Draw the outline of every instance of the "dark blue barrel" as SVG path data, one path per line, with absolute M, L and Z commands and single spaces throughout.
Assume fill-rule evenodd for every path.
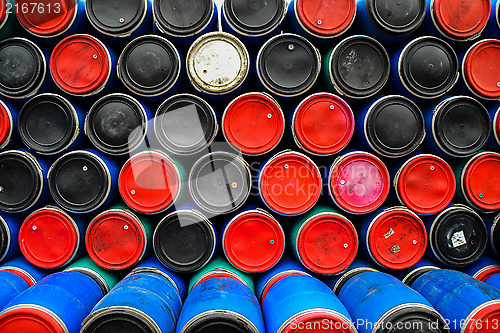
M 234 279 L 225 277 L 216 277 L 205 281 L 194 287 L 186 300 L 177 324 L 176 333 L 208 332 L 206 331 L 220 332 L 249 333 L 265 333 L 264 323 L 261 310 L 257 299 L 251 290 L 243 283 Z
M 324 331 L 350 333 L 357 333 L 348 311 L 329 287 L 321 281 L 309 276 L 296 275 L 286 277 L 277 282 L 269 291 L 267 296 L 263 302 L 263 310 L 266 327 L 267 332 L 272 332 L 281 333 L 288 332 L 307 331 L 307 327 L 314 327 L 314 331 L 320 331 L 319 327 L 326 324 L 327 330 L 323 326 Z
M 491 8 L 490 17 L 487 25 L 484 31 L 484 35 L 485 37 L 494 38 L 498 38 L 498 37 L 500 33 L 500 1 L 496 0 L 491 0 Z
M 493 275 L 500 273 L 500 262 L 484 255 L 474 263 L 461 269 L 461 271 L 469 275 L 478 280 L 483 282 L 487 279 Z
M 427 332 L 439 333 L 449 332 L 445 327 L 445 322 L 443 318 L 431 305 L 425 298 L 393 276 L 378 272 L 365 272 L 355 276 L 346 283 L 340 292 L 339 297 L 348 310 L 356 324 L 359 333 L 371 333 L 394 332 L 393 328 L 397 327 L 402 331 L 423 333 Z
M 17 275 L 23 279 L 29 286 L 32 286 L 39 282 L 48 275 L 50 271 L 42 269 L 33 265 L 26 259 L 22 256 L 21 256 L 5 262 L 0 268 L 0 271 L 5 271 L 13 273 Z
M 12 272 L 6 271 L 0 271 L 0 309 L 3 309 L 5 305 L 11 301 L 11 300 L 30 287 L 30 286 L 23 278 Z
M 358 256 L 347 269 L 341 274 L 324 279 L 325 283 L 331 288 L 337 296 L 340 292 L 340 291 L 345 284 L 348 280 L 356 275 L 364 272 L 373 271 L 377 271 L 372 263 L 369 262 Z
M 442 315 L 446 320 L 452 333 L 467 333 L 494 332 L 498 331 L 498 327 L 492 326 L 499 322 L 500 314 L 500 290 L 460 272 L 449 270 L 436 270 L 427 273 L 421 276 L 413 283 L 412 288 L 425 297 Z
M 0 331 L 5 332 L 19 332 L 20 326 L 24 332 L 38 332 L 43 327 L 42 331 L 62 333 L 79 333 L 82 322 L 92 309 L 103 296 L 103 292 L 97 283 L 90 277 L 84 274 L 76 272 L 62 272 L 50 275 L 34 286 L 16 297 L 6 305 L 0 315 Z
M 17 129 L 18 113 L 18 108 L 14 106 L 10 105 L 10 103 L 0 100 L 0 150 L 8 148 L 13 147 L 18 143 L 19 137 Z
M 6 214 L 2 214 L 0 217 L 0 264 L 18 255 L 20 252 L 18 241 L 18 237 L 22 222 L 16 215 Z
M 496 288 L 500 290 L 500 274 L 496 274 L 491 276 L 483 282 L 487 284 Z
M 181 310 L 182 302 L 177 289 L 168 279 L 155 273 L 141 272 L 129 276 L 120 282 L 94 307 L 89 315 L 82 324 L 82 333 L 105 333 L 132 332 L 139 331 L 172 333 L 175 329 L 176 322 Z
M 420 259 L 416 264 L 409 268 L 395 273 L 394 276 L 401 280 L 405 284 L 411 287 L 413 283 L 417 278 L 423 274 L 427 273 L 428 271 L 440 269 L 433 262 L 424 257 L 424 258 Z

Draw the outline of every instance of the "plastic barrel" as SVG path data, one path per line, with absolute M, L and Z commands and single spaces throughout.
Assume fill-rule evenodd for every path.
M 453 333 L 463 333 L 494 332 L 498 330 L 494 325 L 499 320 L 500 294 L 499 290 L 473 278 L 463 273 L 450 270 L 433 270 L 421 276 L 413 283 L 412 288 L 425 297 L 443 316 L 449 324 L 450 331 Z
M 483 34 L 484 37 L 489 37 L 494 38 L 498 37 L 498 35 L 500 31 L 500 1 L 496 0 L 492 0 L 491 3 L 491 10 L 490 17 Z
M 18 116 L 18 109 L 5 102 L 0 99 L 0 150 L 7 149 L 14 146 L 19 142 L 18 138 L 19 136 L 17 128 Z
M 85 256 L 75 261 L 66 268 L 65 271 L 73 271 L 85 274 L 94 279 L 96 283 L 98 283 L 103 292 L 103 294 L 107 294 L 120 280 L 121 274 L 107 270 L 105 270 L 92 261 L 92 260 L 89 256 Z
M 2 214 L 0 217 L 0 264 L 18 255 L 20 252 L 18 240 L 19 231 L 22 224 L 22 220 L 18 217 L 14 215 L 8 214 Z
M 500 290 L 500 274 L 496 274 L 491 276 L 483 282 L 487 284 L 496 288 Z
M 30 285 L 23 278 L 12 272 L 2 270 L 0 273 L 0 307 L 1 309 L 14 298 L 30 287 Z
M 492 133 L 488 142 L 488 148 L 494 150 L 492 149 L 497 149 L 500 145 L 500 107 L 497 105 L 492 106 L 494 107 L 489 108 L 490 120 L 491 118 L 492 126 Z
M 484 282 L 490 277 L 496 274 L 500 273 L 500 262 L 497 261 L 485 255 L 484 255 L 474 263 L 461 269 L 461 271 L 467 274 L 480 281 Z
M 22 278 L 30 287 L 34 285 L 40 281 L 48 275 L 50 271 L 45 270 L 38 267 L 30 263 L 27 259 L 22 256 L 12 259 L 0 266 L 0 271 L 4 271 L 12 273 Z
M 425 298 L 404 284 L 396 278 L 387 274 L 378 272 L 365 272 L 352 277 L 344 286 L 340 292 L 339 297 L 357 324 L 357 328 L 360 333 L 373 333 L 392 332 L 395 327 L 402 331 L 406 330 L 410 332 L 427 333 L 449 332 L 444 319 L 431 305 Z
M 177 324 L 176 333 L 189 333 L 210 330 L 219 332 L 258 333 L 264 333 L 265 331 L 261 310 L 258 301 L 252 291 L 243 283 L 234 279 L 225 277 L 217 277 L 205 281 L 194 287 L 186 300 Z
M 436 270 L 441 268 L 438 267 L 432 262 L 424 257 L 424 258 L 420 259 L 416 264 L 411 267 L 396 273 L 394 276 L 401 280 L 405 284 L 411 287 L 414 281 L 420 276 L 432 270 Z
M 500 214 L 486 214 L 482 216 L 488 231 L 488 239 L 487 254 L 493 258 L 500 258 Z
M 296 222 L 292 224 L 290 231 L 290 240 L 292 251 L 296 258 L 300 260 L 302 264 L 310 270 L 315 273 L 327 275 L 334 275 L 342 272 L 353 262 L 358 250 L 358 236 L 356 230 L 350 220 L 329 207 L 317 206 L 305 215 L 298 218 Z
M 345 271 L 340 274 L 335 276 L 327 277 L 324 281 L 332 290 L 338 297 L 340 291 L 347 281 L 356 275 L 364 272 L 373 271 L 377 271 L 375 267 L 372 264 L 358 256 L 354 260 L 351 264 Z

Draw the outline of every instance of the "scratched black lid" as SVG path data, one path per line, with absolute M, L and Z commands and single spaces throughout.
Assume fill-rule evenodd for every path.
M 5 39 L 0 41 L 0 94 L 13 98 L 21 98 L 28 97 L 34 94 L 42 83 L 45 77 L 46 71 L 46 63 L 44 55 L 38 47 L 32 42 L 26 39 L 20 38 Z
M 454 50 L 449 44 L 442 40 L 434 37 L 424 36 L 414 40 L 407 45 L 401 54 L 399 61 L 399 70 L 399 75 L 402 81 L 408 90 L 415 95 L 424 98 L 434 98 L 442 95 L 451 89 L 455 84 L 457 80 L 459 67 L 457 56 Z
M 118 75 L 121 80 L 128 89 L 137 94 L 145 96 L 154 96 L 165 93 L 176 83 L 179 77 L 181 69 L 180 57 L 178 52 L 174 45 L 165 38 L 153 35 L 147 35 L 135 39 L 127 45 L 120 56 L 118 63 Z
M 18 121 L 18 128 L 20 136 L 24 144 L 29 148 L 41 154 L 55 154 L 67 148 L 74 140 L 79 131 L 80 124 L 75 110 L 69 101 L 65 98 L 59 95 L 51 94 L 42 94 L 33 98 L 24 105 L 20 111 Z
M 374 26 L 384 33 L 394 35 L 406 35 L 416 30 L 423 22 L 426 12 L 426 0 L 405 0 L 401 1 L 387 0 L 366 0 L 366 10 L 370 20 Z
M 287 7 L 285 0 L 270 0 L 266 1 L 244 0 L 225 0 L 223 7 L 223 15 L 231 27 L 237 32 L 248 35 L 261 35 L 270 32 L 278 26 L 284 17 Z
M 85 131 L 93 145 L 100 150 L 106 153 L 116 155 L 126 154 L 133 150 L 142 143 L 146 134 L 147 122 L 147 117 L 144 109 L 140 103 L 132 97 L 124 94 L 112 94 L 103 97 L 93 105 L 87 115 L 85 127 Z
M 329 64 L 329 76 L 331 81 L 339 93 L 354 98 L 365 98 L 374 95 L 384 87 L 389 77 L 390 69 L 390 60 L 388 54 L 383 45 L 373 38 L 366 36 L 351 36 L 338 43 L 328 60 Z
M 176 36 L 185 37 L 194 35 L 202 31 L 210 22 L 214 13 L 214 8 L 215 4 L 213 0 L 154 0 L 153 4 L 155 19 L 155 21 L 159 28 L 168 34 Z
M 384 97 L 376 101 L 370 108 L 370 110 L 365 119 L 365 134 L 368 141 L 375 151 L 382 155 L 389 157 L 399 157 L 404 156 L 414 151 L 421 143 L 425 135 L 425 127 L 423 115 L 418 106 L 407 97 L 393 95 Z
M 132 33 L 143 21 L 147 10 L 147 1 L 143 0 L 86 0 L 86 12 L 90 23 L 100 32 L 113 36 L 118 36 Z
M 384 317 L 383 324 L 373 330 L 372 333 L 445 333 L 449 332 L 446 323 L 441 315 L 437 311 L 430 307 L 417 304 L 404 304 L 397 310 L 392 313 L 388 316 Z
M 0 259 L 4 257 L 9 250 L 9 244 L 12 240 L 10 236 L 12 236 L 11 235 L 8 229 L 8 226 L 4 220 L 2 216 L 0 216 Z M 12 241 L 17 241 L 17 239 L 16 239 Z

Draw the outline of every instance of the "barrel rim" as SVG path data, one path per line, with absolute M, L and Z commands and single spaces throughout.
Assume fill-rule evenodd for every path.
M 230 276 L 230 278 L 234 279 L 244 284 L 245 285 L 249 288 L 251 288 L 245 280 L 238 274 L 227 269 L 223 268 L 216 268 L 202 275 L 195 281 L 194 282 L 190 290 L 192 290 L 200 284 L 205 281 L 213 277 L 209 277 L 212 275 L 222 274 L 226 274 Z M 215 277 L 220 277 L 218 276 L 212 276 Z
M 81 332 L 86 332 L 91 326 L 95 322 L 104 319 L 108 316 L 112 316 L 118 314 L 129 316 L 140 321 L 144 324 L 155 333 L 160 333 L 162 332 L 160 328 L 153 318 L 146 313 L 139 309 L 128 306 L 119 305 L 115 305 L 104 308 L 99 309 L 94 312 L 92 312 L 86 317 L 81 325 Z
M 496 255 L 500 255 L 500 213 L 493 218 L 492 225 L 490 231 L 490 243 L 493 251 Z
M 7 10 L 5 1 L 3 1 L 3 8 L 0 8 L 0 15 L 4 15 L 2 16 L 0 16 L 1 19 L 0 24 L 0 29 L 2 29 L 4 25 L 5 25 L 9 18 L 10 13 Z M 0 0 L 0 7 L 2 7 L 2 3 Z
M 493 131 L 494 136 L 498 145 L 500 145 L 500 115 L 499 117 L 500 111 L 500 106 L 495 113 L 494 118 L 492 123 Z M 500 0 L 499 3 L 499 9 L 500 7 Z
M 331 309 L 321 308 L 315 308 L 311 309 L 307 309 L 293 315 L 284 322 L 275 333 L 295 333 L 296 331 L 290 328 L 288 328 L 294 321 L 298 321 L 305 317 L 315 317 L 315 316 L 323 318 L 327 315 L 329 318 L 329 322 L 335 320 L 338 322 L 342 322 L 342 333 L 358 333 L 357 329 L 354 324 L 349 318 L 337 311 Z M 344 324 L 348 324 L 348 328 L 344 330 Z
M 110 288 L 105 279 L 97 272 L 89 268 L 83 267 L 72 267 L 65 270 L 66 271 L 72 271 L 81 273 L 86 275 L 92 278 L 99 286 L 104 295 L 106 295 L 110 290 Z
M 90 24 L 99 32 L 105 35 L 113 37 L 128 37 L 135 31 L 139 28 L 144 21 L 146 17 L 148 8 L 147 4 L 147 0 L 141 0 L 141 6 L 142 14 L 139 16 L 136 15 L 133 20 L 129 22 L 121 27 L 115 28 L 111 28 L 100 21 L 96 15 L 93 10 L 93 0 L 86 0 L 85 3 L 85 10 L 87 18 Z
M 377 272 L 379 271 L 374 268 L 368 267 L 361 267 L 349 270 L 349 267 L 346 272 L 343 273 L 337 281 L 332 289 L 332 290 L 337 296 L 340 294 L 341 290 L 346 283 L 352 278 L 359 274 L 367 272 Z
M 408 286 L 411 287 L 413 283 L 416 279 L 422 275 L 427 273 L 427 272 L 435 270 L 439 270 L 440 268 L 436 266 L 423 266 L 416 269 L 415 269 L 408 273 L 401 281 Z
M 234 311 L 228 310 L 209 310 L 197 315 L 189 320 L 180 330 L 179 333 L 190 333 L 190 328 L 198 322 L 196 321 L 205 320 L 209 320 L 213 317 L 217 318 L 217 316 L 221 316 L 226 319 L 233 322 L 238 323 L 242 323 L 246 326 L 247 330 L 251 330 L 247 333 L 259 333 L 259 331 L 253 322 L 252 322 L 247 318 L 241 314 Z
M 4 236 L 7 241 L 6 244 L 3 242 L 1 242 L 0 247 L 0 251 L 4 251 L 2 252 L 4 253 L 0 252 L 0 263 L 5 259 L 10 249 L 11 243 L 12 242 L 11 237 L 11 232 L 9 226 L 4 217 L 0 215 L 0 240 L 4 238 Z M 3 265 L 0 269 L 5 268 Z
M 55 313 L 51 310 L 45 307 L 39 305 L 33 304 L 21 304 L 9 307 L 0 312 L 0 322 L 7 316 L 14 316 L 18 314 L 24 314 L 24 311 L 28 309 L 29 311 L 37 312 L 44 317 L 38 319 L 44 320 L 49 327 L 55 332 L 59 331 L 59 329 L 64 333 L 70 333 L 66 325 L 62 319 Z M 57 323 L 60 327 L 55 326 Z
M 210 24 L 216 12 L 216 6 L 213 0 L 205 1 L 211 5 L 207 8 L 205 12 L 204 17 L 186 32 L 183 33 L 182 29 L 169 29 L 166 27 L 171 25 L 161 14 L 160 4 L 161 0 L 159 1 L 154 1 L 153 4 L 152 9 L 155 25 L 159 31 L 171 37 L 178 38 L 183 38 L 192 37 L 197 35 L 204 31 Z
M 399 312 L 403 312 L 408 308 L 414 309 L 418 309 L 420 313 L 425 313 L 430 316 L 434 316 L 435 320 L 437 319 L 440 324 L 445 328 L 447 323 L 443 316 L 436 310 L 430 306 L 425 304 L 419 303 L 414 303 L 410 302 L 399 305 L 392 308 L 382 315 L 379 319 L 374 325 L 374 329 L 371 333 L 386 333 L 390 331 L 382 323 L 391 322 L 392 324 L 391 317 L 397 316 Z M 449 329 L 443 329 L 444 333 L 449 332 Z M 433 323 L 434 321 L 429 321 L 429 323 Z M 416 311 L 412 311 L 413 313 Z
M 29 287 L 33 286 L 34 285 L 38 282 L 29 272 L 19 267 L 11 266 L 0 266 L 0 271 L 13 271 L 13 273 L 19 276 L 28 283 Z
M 4 113 L 3 114 L 3 116 L 0 114 L 0 118 L 4 117 L 4 120 L 8 118 L 9 124 L 7 127 L 4 123 L 3 125 L 1 129 L 0 127 L 0 150 L 6 147 L 10 142 L 12 138 L 14 131 L 14 124 L 12 114 L 8 106 L 1 100 L 0 101 L 0 113 Z
M 261 303 L 263 303 L 267 294 L 274 284 L 275 284 L 282 279 L 289 276 L 294 275 L 302 275 L 312 277 L 308 272 L 292 269 L 288 270 L 282 271 L 269 278 L 264 285 L 258 296 L 259 299 Z
M 460 333 L 475 333 L 479 331 L 473 327 L 475 322 L 481 322 L 488 323 L 488 319 L 484 320 L 482 317 L 478 318 L 473 318 L 478 315 L 483 311 L 492 306 L 494 309 L 498 316 L 500 305 L 500 299 L 495 299 L 497 300 L 492 300 L 484 303 L 480 305 L 473 309 L 465 319 L 464 324 L 461 329 Z M 491 310 L 487 311 L 486 315 L 491 316 L 492 312 Z M 470 331 L 468 328 L 472 324 L 473 326 Z
M 475 273 L 472 277 L 482 282 L 483 282 L 490 277 L 495 274 L 500 273 L 500 264 L 493 264 L 482 268 Z

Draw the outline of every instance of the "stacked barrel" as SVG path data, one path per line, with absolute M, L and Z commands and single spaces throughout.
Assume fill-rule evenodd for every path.
M 500 0 L 220 0 L 0 0 L 0 333 L 29 332 L 101 333 L 118 332 L 191 333 L 214 332 L 266 333 L 323 332 L 435 332 L 488 333 L 500 330 L 500 16 Z

